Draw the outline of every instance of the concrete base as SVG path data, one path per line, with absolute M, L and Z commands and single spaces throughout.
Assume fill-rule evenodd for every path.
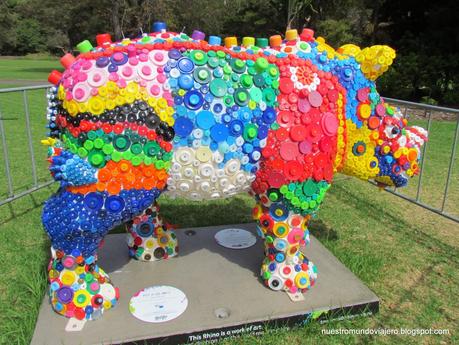
M 108 272 L 114 284 L 120 288 L 121 296 L 119 303 L 113 310 L 109 310 L 100 320 L 87 322 L 81 332 L 65 332 L 67 319 L 53 312 L 46 295 L 42 304 L 31 344 L 107 344 L 130 343 L 140 340 L 147 340 L 140 343 L 169 343 L 174 344 L 219 339 L 244 334 L 260 334 L 267 327 L 287 327 L 304 325 L 312 320 L 326 321 L 342 317 L 346 318 L 358 315 L 370 315 L 377 312 L 379 307 L 378 297 L 370 290 L 311 235 L 311 245 L 306 249 L 307 257 L 317 265 L 319 274 L 317 284 L 304 295 L 304 301 L 292 302 L 285 292 L 274 292 L 263 285 L 259 277 L 260 266 L 263 256 L 263 247 L 260 239 L 250 248 L 237 250 L 224 248 L 216 243 L 214 236 L 217 231 L 228 227 L 242 228 L 256 233 L 255 224 L 241 224 L 177 230 L 180 249 L 179 256 L 165 261 L 147 263 L 128 259 L 125 234 L 107 235 L 104 247 L 100 250 L 99 259 L 100 266 Z M 159 324 L 145 323 L 132 316 L 128 309 L 129 300 L 138 290 L 153 285 L 169 285 L 179 288 L 187 295 L 189 302 L 187 310 L 175 320 Z

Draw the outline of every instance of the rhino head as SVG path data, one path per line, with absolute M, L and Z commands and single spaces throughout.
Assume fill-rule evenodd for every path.
M 408 122 L 399 110 L 385 103 L 376 90 L 374 81 L 387 70 L 395 56 L 395 51 L 387 46 L 374 46 L 361 50 L 355 45 L 346 45 L 337 50 L 342 54 L 348 56 L 350 66 L 357 67 L 361 70 L 353 70 L 354 75 L 351 81 L 346 87 L 348 93 L 346 110 L 345 131 L 347 136 L 345 153 L 341 171 L 346 174 L 358 177 L 365 180 L 373 179 L 381 186 L 390 186 L 401 187 L 406 185 L 409 178 L 420 172 L 419 163 L 421 156 L 421 147 L 427 140 L 427 131 L 420 127 L 414 126 L 408 126 Z

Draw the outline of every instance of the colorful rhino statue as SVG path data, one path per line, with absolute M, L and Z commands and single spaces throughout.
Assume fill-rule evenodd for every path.
M 265 256 L 261 268 L 261 278 L 267 287 L 292 293 L 306 292 L 317 280 L 317 268 L 300 250 L 309 242 L 308 221 L 319 208 L 337 172 L 386 185 L 405 186 L 409 177 L 419 173 L 420 147 L 427 138 L 426 130 L 409 126 L 401 114 L 384 102 L 376 90 L 374 80 L 388 69 L 396 54 L 389 46 L 373 46 L 362 50 L 355 45 L 345 45 L 335 51 L 309 29 L 287 31 L 284 40 L 278 34 L 269 39 L 245 37 L 239 47 L 235 37 L 227 37 L 222 46 L 220 37 L 210 36 L 206 42 L 204 33 L 195 30 L 190 37 L 183 33 L 167 32 L 164 23 L 154 23 L 154 32 L 138 38 L 112 42 L 109 34 L 97 35 L 97 48 L 85 40 L 77 46 L 80 52 L 77 58 L 67 53 L 61 60 L 66 72 L 53 71 L 48 80 L 55 85 L 50 89 L 48 112 L 50 135 L 43 142 L 49 146 L 50 171 L 61 187 L 45 204 L 42 217 L 43 225 L 51 240 L 52 257 L 49 265 L 50 301 L 55 311 L 65 316 L 80 319 L 96 319 L 117 303 L 120 294 L 97 262 L 97 250 L 108 231 L 119 224 L 127 224 L 129 253 L 134 258 L 146 262 L 176 257 L 178 250 L 176 235 L 170 225 L 162 221 L 156 201 L 163 192 L 172 197 L 182 197 L 194 200 L 226 198 L 241 192 L 248 192 L 257 200 L 253 215 L 264 243 Z

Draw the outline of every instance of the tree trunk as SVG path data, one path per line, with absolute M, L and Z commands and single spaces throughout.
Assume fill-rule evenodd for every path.
M 122 37 L 122 32 L 119 15 L 120 4 L 118 0 L 114 0 L 112 4 L 111 9 L 111 22 L 113 30 L 115 40 L 120 40 Z

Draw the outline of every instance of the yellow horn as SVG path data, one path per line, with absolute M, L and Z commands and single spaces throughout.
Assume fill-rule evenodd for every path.
M 386 45 L 377 45 L 365 48 L 362 51 L 358 46 L 351 44 L 347 44 L 340 47 L 337 51 L 342 54 L 355 57 L 356 61 L 360 63 L 362 71 L 366 78 L 374 81 L 381 75 L 388 70 L 388 68 L 392 63 L 396 55 L 395 50 Z

